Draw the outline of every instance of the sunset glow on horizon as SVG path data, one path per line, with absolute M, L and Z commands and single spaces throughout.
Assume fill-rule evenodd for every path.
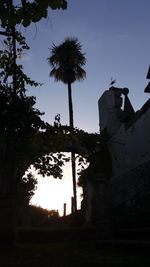
M 63 216 L 63 207 L 65 202 L 66 204 L 66 214 L 70 214 L 71 212 L 71 198 L 73 195 L 72 175 L 70 163 L 66 163 L 66 164 L 63 169 L 63 178 L 61 179 L 56 179 L 52 177 L 42 177 L 34 172 L 35 177 L 37 177 L 38 183 L 35 193 L 30 202 L 30 204 L 42 207 L 42 208 L 50 210 L 58 210 L 60 216 Z M 77 193 L 78 209 L 80 209 L 80 205 L 82 198 L 81 199 L 82 189 L 78 187 L 77 188 Z

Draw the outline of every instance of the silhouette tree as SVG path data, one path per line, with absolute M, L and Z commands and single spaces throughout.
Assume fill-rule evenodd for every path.
M 53 10 L 60 9 L 66 9 L 67 7 L 67 1 L 65 0 L 52 0 L 31 0 L 33 1 L 25 0 L 20 0 L 16 1 L 10 0 L 1 0 L 0 3 L 0 14 L 1 26 L 3 27 L 7 26 L 9 28 L 20 24 L 24 26 L 24 27 L 28 27 L 31 23 L 39 22 L 42 18 L 47 18 L 49 9 Z M 1 33 L 6 35 L 8 31 Z
M 57 46 L 54 43 L 51 49 L 51 54 L 48 60 L 49 63 L 52 68 L 51 73 L 50 71 L 50 76 L 55 78 L 55 81 L 61 81 L 66 84 L 68 85 L 68 93 L 69 115 L 69 124 L 72 132 L 74 127 L 73 110 L 72 93 L 72 89 L 71 85 L 76 81 L 79 81 L 84 79 L 86 75 L 85 69 L 81 68 L 85 65 L 86 61 L 85 54 L 81 52 L 82 47 L 80 43 L 77 38 L 66 38 L 64 42 Z M 71 154 L 72 170 L 73 187 L 74 199 L 74 211 L 78 210 L 77 209 L 76 185 L 76 171 L 75 156 L 75 152 L 72 150 Z M 72 143 L 72 147 L 73 149 L 73 145 Z
M 26 174 L 28 175 L 21 177 L 23 178 L 18 181 L 18 192 L 17 197 L 18 201 L 17 210 L 18 216 L 17 220 L 19 225 L 23 225 L 28 219 L 28 213 L 27 215 L 29 208 L 29 203 L 31 199 L 34 194 L 37 187 L 37 184 L 38 182 L 35 176 L 30 172 L 30 173 Z
M 45 152 L 35 158 L 34 159 L 35 151 L 39 154 L 41 147 L 45 150 L 44 145 L 38 148 L 35 138 L 37 138 L 43 142 L 48 137 L 40 138 L 43 132 L 45 135 L 47 131 L 51 131 L 51 128 L 39 118 L 42 113 L 38 110 L 34 108 L 35 98 L 26 96 L 26 88 L 29 86 L 38 86 L 39 84 L 31 79 L 24 73 L 23 66 L 18 64 L 18 58 L 22 55 L 24 50 L 29 49 L 24 37 L 21 33 L 17 31 L 17 25 L 27 27 L 33 22 L 37 22 L 47 17 L 48 9 L 67 9 L 67 4 L 66 0 L 50 1 L 52 0 L 35 0 L 31 1 L 23 0 L 18 1 L 8 0 L 0 0 L 0 35 L 2 35 L 1 43 L 2 49 L 0 49 L 0 132 L 0 195 L 1 201 L 0 210 L 0 214 L 2 214 L 0 222 L 0 243 L 12 244 L 15 240 L 15 230 L 17 214 L 17 203 L 18 183 L 29 166 L 35 162 L 40 166 L 43 166 L 42 174 L 48 171 L 49 173 L 55 171 L 52 165 L 50 167 L 48 163 L 51 156 L 46 156 L 39 159 L 40 156 L 45 154 Z M 56 169 L 57 175 L 59 171 L 59 167 L 57 163 Z

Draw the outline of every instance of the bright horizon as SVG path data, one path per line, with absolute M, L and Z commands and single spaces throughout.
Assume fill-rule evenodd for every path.
M 72 175 L 71 168 L 71 163 L 67 162 L 63 168 L 63 178 L 61 179 L 56 179 L 50 176 L 51 177 L 42 177 L 35 172 L 33 170 L 33 174 L 37 177 L 38 183 L 37 188 L 30 202 L 30 204 L 37 206 L 39 206 L 45 209 L 52 210 L 52 209 L 57 210 L 59 211 L 59 215 L 63 217 L 63 206 L 65 202 L 67 204 L 66 209 L 66 214 L 70 214 L 71 212 L 71 198 L 73 195 Z M 81 188 L 77 186 L 77 199 L 78 209 L 80 209 L 82 197 L 81 196 L 82 192 L 82 188 Z

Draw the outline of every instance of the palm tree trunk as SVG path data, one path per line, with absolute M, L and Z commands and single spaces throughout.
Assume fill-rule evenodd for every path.
M 73 187 L 74 204 L 72 205 L 74 206 L 73 211 L 76 212 L 77 210 L 77 200 L 76 183 L 76 166 L 75 157 L 75 153 L 73 150 L 71 153 L 71 161 L 72 171 Z M 72 84 L 68 83 L 68 94 L 69 110 L 69 123 L 71 130 L 72 133 L 73 131 L 74 126 L 73 115 L 73 111 L 72 94 L 71 85 Z M 72 139 L 72 148 L 74 148 L 74 144 Z
M 71 85 L 72 84 L 68 83 L 68 95 L 69 109 L 69 124 L 72 131 L 74 127 L 73 114 L 73 109 L 72 96 L 72 92 Z

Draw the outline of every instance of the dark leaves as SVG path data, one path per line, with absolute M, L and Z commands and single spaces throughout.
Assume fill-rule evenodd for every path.
M 46 18 L 47 17 L 48 9 L 66 9 L 67 7 L 67 0 L 39 0 L 25 1 L 21 1 L 15 6 L 14 4 L 11 8 L 9 1 L 7 0 L 1 0 L 0 3 L 0 14 L 1 26 L 5 28 L 6 27 L 10 27 L 14 26 L 18 24 L 22 24 L 24 27 L 28 27 L 32 22 L 37 22 L 41 20 L 42 18 Z
M 64 42 L 57 46 L 53 43 L 51 50 L 50 48 L 51 53 L 50 57 L 47 59 L 52 68 L 51 73 L 50 71 L 50 76 L 55 78 L 56 81 L 61 81 L 67 84 L 75 82 L 77 80 L 79 81 L 84 79 L 86 77 L 86 73 L 84 69 L 82 67 L 85 65 L 86 61 L 85 54 L 81 52 L 82 47 L 77 38 L 66 38 Z

